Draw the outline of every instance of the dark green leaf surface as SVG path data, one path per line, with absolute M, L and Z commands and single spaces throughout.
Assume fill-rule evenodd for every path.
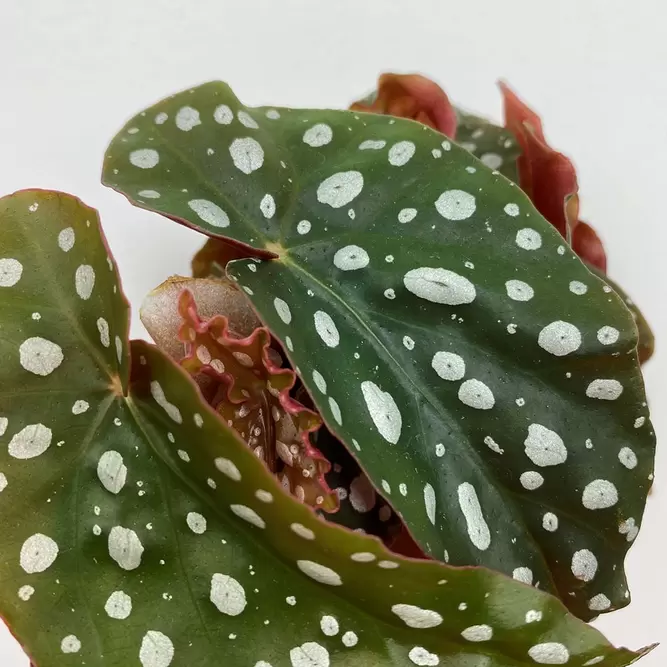
M 392 558 L 376 541 L 329 526 L 287 495 L 246 446 L 202 402 L 194 384 L 157 349 L 143 342 L 133 342 L 131 380 L 127 345 L 128 309 L 93 211 L 69 196 L 28 190 L 0 200 L 0 289 L 2 293 L 0 368 L 0 548 L 1 612 L 37 666 L 189 667 L 193 665 L 243 667 L 342 667 L 356 665 L 485 665 L 495 667 L 542 664 L 584 664 L 627 665 L 639 655 L 610 647 L 599 633 L 568 615 L 558 600 L 495 573 Z
M 591 275 L 517 187 L 426 126 L 389 117 L 331 111 L 246 109 L 223 83 L 212 83 L 165 100 L 132 120 L 110 145 L 103 180 L 142 206 L 164 213 L 211 235 L 221 235 L 275 254 L 275 261 L 236 261 L 228 267 L 285 348 L 331 430 L 345 443 L 403 518 L 426 553 L 455 564 L 481 564 L 558 593 L 574 613 L 585 619 L 629 603 L 622 561 L 640 523 L 653 469 L 654 441 L 636 355 L 636 330 L 629 312 L 609 287 Z

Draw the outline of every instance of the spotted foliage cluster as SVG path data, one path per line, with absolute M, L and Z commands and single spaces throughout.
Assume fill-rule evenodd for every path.
M 141 206 L 158 211 L 213 236 L 221 235 L 255 248 L 256 261 L 238 260 L 227 267 L 280 340 L 332 432 L 356 455 L 373 482 L 399 512 L 426 554 L 458 565 L 481 564 L 558 595 L 582 619 L 626 605 L 629 599 L 622 563 L 638 529 L 653 474 L 654 441 L 637 360 L 637 333 L 631 315 L 609 285 L 590 273 L 517 187 L 496 170 L 503 156 L 478 160 L 468 151 L 423 125 L 392 118 L 346 112 L 245 108 L 225 85 L 213 83 L 169 98 L 130 121 L 110 146 L 104 170 L 104 181 Z M 582 577 L 574 564 L 581 552 L 590 553 L 596 564 L 592 576 Z M 470 141 L 489 139 L 469 118 Z M 507 151 L 517 148 L 499 135 L 491 140 Z
M 330 526 L 288 495 L 254 455 L 206 404 L 186 374 L 149 343 L 127 341 L 128 309 L 94 212 L 73 198 L 56 193 L 25 192 L 0 200 L 0 237 L 3 297 L 0 384 L 14 389 L 0 403 L 0 518 L 4 531 L 0 543 L 1 613 L 37 664 L 163 667 L 180 664 L 218 665 L 220 653 L 230 664 L 260 667 L 325 667 L 376 660 L 399 667 L 444 665 L 452 655 L 467 655 L 490 664 L 525 664 L 628 665 L 638 654 L 612 648 L 598 632 L 569 615 L 555 598 L 488 570 L 455 569 L 435 562 L 413 562 L 392 555 L 373 539 Z M 576 564 L 589 577 L 591 564 L 584 556 Z M 25 344 L 36 337 L 47 342 Z

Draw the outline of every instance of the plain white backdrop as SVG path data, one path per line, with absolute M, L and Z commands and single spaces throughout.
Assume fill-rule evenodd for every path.
M 666 172 L 667 138 L 667 41 L 664 36 L 664 0 L 561 0 L 551 3 L 528 0 L 483 0 L 452 3 L 447 0 L 242 0 L 115 0 L 109 3 L 90 0 L 6 0 L 0 4 L 0 195 L 28 187 L 55 188 L 73 193 L 100 210 L 106 233 L 120 266 L 126 292 L 136 308 L 148 291 L 174 272 L 188 274 L 191 255 L 203 240 L 197 234 L 134 207 L 99 183 L 100 164 L 108 141 L 131 114 L 171 93 L 211 79 L 225 79 L 245 103 L 341 108 L 372 88 L 380 71 L 420 71 L 438 80 L 455 102 L 500 120 L 500 98 L 494 82 L 502 76 L 544 116 L 546 134 L 554 146 L 573 157 L 578 167 L 583 218 L 593 222 L 607 245 L 610 272 L 644 310 L 658 337 L 658 352 L 646 368 L 646 382 L 658 437 L 667 432 L 667 309 L 665 305 L 667 250 Z M 633 602 L 629 608 L 603 617 L 596 624 L 613 642 L 635 648 L 666 639 L 667 578 L 665 572 L 667 493 L 667 450 L 658 451 L 655 485 L 640 534 L 627 560 Z M 0 666 L 23 667 L 29 663 L 0 621 Z M 643 667 L 665 667 L 667 648 L 660 648 L 639 663 Z M 16 595 L 12 582 L 0 582 L 0 596 Z M 144 335 L 134 312 L 133 334 Z

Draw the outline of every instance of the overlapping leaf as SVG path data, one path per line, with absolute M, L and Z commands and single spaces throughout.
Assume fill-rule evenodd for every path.
M 264 320 L 281 340 L 291 339 L 290 356 L 332 431 L 354 452 L 378 488 L 382 488 L 427 553 L 456 564 L 483 564 L 558 593 L 577 614 L 586 618 L 628 603 L 622 560 L 640 522 L 652 474 L 654 446 L 636 354 L 636 330 L 628 311 L 607 285 L 592 276 L 517 188 L 454 145 L 442 146 L 442 136 L 419 124 L 386 117 L 327 111 L 245 109 L 225 85 L 215 83 L 172 97 L 132 120 L 110 147 L 103 179 L 134 201 L 211 234 L 258 247 L 257 254 L 274 253 L 275 261 L 232 263 L 230 271 L 246 289 Z
M 28 190 L 0 200 L 0 288 L 3 297 L 0 384 L 0 520 L 4 529 L 0 543 L 1 612 L 37 666 L 69 665 L 165 667 L 183 665 L 238 665 L 293 667 L 364 664 L 401 666 L 476 663 L 497 667 L 544 664 L 569 657 L 569 664 L 629 665 L 640 654 L 614 649 L 597 632 L 568 615 L 556 599 L 494 573 L 391 558 L 376 541 L 332 527 L 287 495 L 247 447 L 203 403 L 194 384 L 157 349 L 140 341 L 132 343 L 131 377 L 127 338 L 128 315 L 113 261 L 108 257 L 95 212 L 69 196 Z

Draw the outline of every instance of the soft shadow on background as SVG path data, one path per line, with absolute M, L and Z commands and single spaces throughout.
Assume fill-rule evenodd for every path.
M 616 644 L 636 648 L 667 639 L 664 605 L 667 589 L 663 560 L 667 545 L 663 521 L 667 510 L 667 444 L 659 441 L 667 431 L 667 381 L 665 377 L 667 353 L 665 182 L 667 83 L 667 42 L 664 38 L 663 1 L 568 0 L 552 3 L 518 0 L 467 2 L 362 0 L 245 0 L 241 3 L 224 0 L 116 0 L 111 4 L 84 0 L 24 0 L 20 3 L 3 2 L 0 11 L 0 193 L 4 195 L 28 186 L 67 190 L 100 210 L 103 224 L 123 277 L 125 290 L 134 306 L 133 336 L 145 336 L 135 312 L 144 295 L 172 273 L 189 273 L 189 260 L 203 237 L 130 206 L 123 198 L 100 186 L 99 175 L 104 148 L 127 116 L 169 94 L 213 78 L 226 80 L 245 103 L 339 108 L 371 89 L 380 71 L 420 71 L 441 82 L 454 102 L 500 120 L 500 97 L 494 82 L 502 76 L 542 115 L 550 144 L 572 157 L 578 169 L 583 219 L 591 221 L 606 243 L 610 274 L 637 301 L 655 331 L 658 352 L 644 370 L 659 443 L 654 486 L 641 532 L 627 560 L 632 606 L 606 616 L 596 624 Z M 29 662 L 0 621 L 0 666 L 25 667 Z M 665 667 L 667 646 L 640 661 L 641 667 Z

